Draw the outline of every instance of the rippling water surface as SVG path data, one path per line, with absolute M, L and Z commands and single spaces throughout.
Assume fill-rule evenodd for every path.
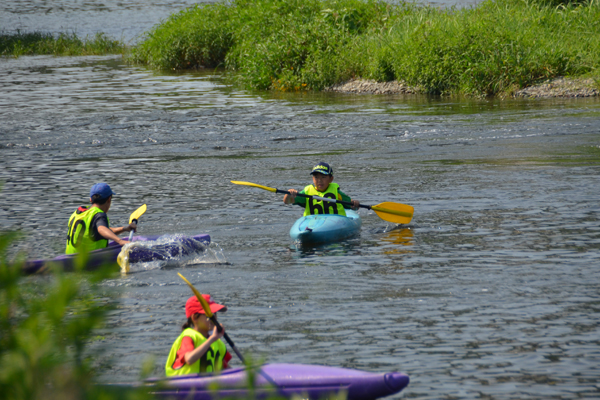
M 107 292 L 119 295 L 119 308 L 111 315 L 103 344 L 107 348 L 99 363 L 104 381 L 134 381 L 146 356 L 155 356 L 158 375 L 184 318 L 184 302 L 191 292 L 176 274 L 180 271 L 199 288 L 230 307 L 220 318 L 239 348 L 272 362 L 314 363 L 379 371 L 401 370 L 411 375 L 411 384 L 399 397 L 426 399 L 550 399 L 600 398 L 600 204 L 600 100 L 594 99 L 519 101 L 462 100 L 421 97 L 251 93 L 228 87 L 216 73 L 160 75 L 110 57 L 69 58 L 26 57 L 0 60 L 0 177 L 5 183 L 0 194 L 0 226 L 24 231 L 27 237 L 10 251 L 25 251 L 30 258 L 51 257 L 64 251 L 65 223 L 75 207 L 85 203 L 91 183 L 106 180 L 118 194 L 109 213 L 112 225 L 125 224 L 130 213 L 145 202 L 149 207 L 139 226 L 142 234 L 210 234 L 220 252 L 214 263 L 142 269 L 105 283 Z M 228 183 L 237 179 L 285 189 L 307 185 L 312 164 L 321 160 L 333 163 L 341 189 L 368 205 L 390 200 L 415 206 L 415 217 L 409 225 L 396 227 L 362 209 L 363 229 L 359 237 L 336 244 L 304 248 L 292 244 L 287 232 L 302 209 L 283 205 L 281 195 Z

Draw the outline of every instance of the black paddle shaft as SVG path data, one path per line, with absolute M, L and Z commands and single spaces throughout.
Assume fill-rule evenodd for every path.
M 242 362 L 246 366 L 246 361 L 238 350 L 235 345 L 226 332 L 225 332 L 223 336 L 233 350 Z M 276 382 L 260 368 L 257 368 L 257 371 L 272 385 L 276 388 L 279 388 Z M 222 332 L 223 330 L 222 326 L 218 322 L 216 317 L 213 313 L 213 316 L 209 318 L 213 323 L 218 332 Z
M 354 205 L 350 202 L 334 199 L 315 196 L 303 194 L 298 192 L 296 195 L 297 196 L 305 198 L 314 199 L 336 203 L 338 203 L 352 207 Z M 291 194 L 289 191 L 285 190 L 276 189 L 276 193 L 287 194 Z M 360 204 L 359 207 L 365 208 L 371 210 L 371 206 L 367 205 Z
M 238 350 L 235 345 L 226 332 L 225 332 L 223 336 L 228 343 L 232 349 L 243 363 L 245 364 L 245 360 L 241 354 Z M 213 314 L 214 315 L 210 318 L 219 333 L 223 331 L 223 329 L 220 324 L 219 324 L 215 315 Z

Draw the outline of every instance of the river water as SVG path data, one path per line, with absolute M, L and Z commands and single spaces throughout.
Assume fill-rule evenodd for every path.
M 27 235 L 10 253 L 25 252 L 29 258 L 51 257 L 64 251 L 65 222 L 76 207 L 86 203 L 90 184 L 106 180 L 118 194 L 109 213 L 112 225 L 125 225 L 130 213 L 144 203 L 149 207 L 140 224 L 140 234 L 210 234 L 213 242 L 210 255 L 198 264 L 166 267 L 138 266 L 133 273 L 104 282 L 105 290 L 120 299 L 99 344 L 106 349 L 98 361 L 103 382 L 136 381 L 143 361 L 154 356 L 157 376 L 184 319 L 184 302 L 191 293 L 177 272 L 230 309 L 219 317 L 242 352 L 270 362 L 313 363 L 383 372 L 397 370 L 411 375 L 411 385 L 397 397 L 425 399 L 575 399 L 600 397 L 600 201 L 600 99 L 508 100 L 476 100 L 405 96 L 252 93 L 231 87 L 214 71 L 166 75 L 126 64 L 118 57 L 58 58 L 43 56 L 0 60 L 0 179 L 5 182 L 0 195 L 0 226 L 23 231 Z M 279 188 L 301 188 L 310 182 L 310 167 L 321 160 L 332 163 L 341 189 L 366 205 L 390 200 L 415 206 L 415 217 L 409 225 L 396 227 L 364 209 L 361 236 L 342 242 L 318 247 L 298 247 L 287 234 L 302 209 L 283 205 L 281 196 L 255 188 L 232 185 L 229 180 L 248 181 Z

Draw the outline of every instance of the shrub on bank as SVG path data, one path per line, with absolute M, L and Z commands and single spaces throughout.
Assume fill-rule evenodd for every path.
M 18 32 L 14 34 L 0 33 L 0 56 L 9 56 L 18 57 L 24 55 L 45 55 L 68 56 L 119 54 L 124 52 L 125 46 L 118 41 L 113 40 L 109 38 L 103 33 L 99 33 L 91 38 L 80 39 L 76 34 L 72 34 L 62 33 L 58 35 L 38 32 L 28 33 Z
M 442 9 L 405 3 L 391 4 L 373 0 L 234 0 L 230 2 L 197 5 L 174 15 L 148 33 L 142 43 L 133 50 L 131 60 L 162 70 L 222 66 L 233 73 L 232 78 L 248 88 L 284 90 L 318 90 L 354 77 L 383 81 L 402 80 L 429 93 L 461 93 L 475 95 L 493 95 L 510 92 L 529 85 L 538 80 L 564 75 L 599 75 L 600 68 L 600 5 L 598 1 L 574 2 L 561 2 L 558 7 L 548 0 L 488 0 L 474 7 Z
M 429 93 L 458 93 L 491 95 L 511 91 L 529 85 L 538 80 L 565 75 L 581 75 L 598 71 L 600 64 L 600 42 L 594 38 L 600 37 L 600 7 L 594 6 L 585 7 L 577 6 L 558 9 L 510 0 L 506 1 L 486 1 L 473 8 L 462 10 L 436 10 L 432 12 L 408 15 L 404 20 L 397 22 L 386 41 L 394 53 L 394 77 L 424 88 Z

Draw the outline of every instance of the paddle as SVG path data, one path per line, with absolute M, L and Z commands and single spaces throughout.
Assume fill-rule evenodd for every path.
M 137 228 L 137 224 L 139 217 L 145 213 L 147 208 L 146 204 L 144 204 L 140 207 L 130 215 L 129 224 L 135 222 Z M 131 242 L 133 237 L 134 231 L 133 229 L 131 232 L 130 230 L 129 241 Z
M 181 274 L 179 272 L 178 274 L 189 286 L 199 301 L 203 308 L 207 317 L 212 321 L 218 331 L 218 332 L 222 332 L 223 328 L 221 326 L 218 322 L 216 316 L 212 312 L 208 303 L 198 290 Z M 226 332 L 225 332 L 223 336 L 229 344 L 235 353 L 241 361 L 245 364 L 245 360 L 241 354 L 235 346 L 235 345 Z
M 208 303 L 202 295 L 182 274 L 178 273 L 178 274 L 188 285 L 199 301 L 203 308 L 207 317 L 212 321 L 219 333 L 224 329 L 221 326 L 218 322 L 216 316 L 212 312 Z M 223 336 L 231 347 L 240 360 L 246 365 L 245 359 L 243 357 L 236 347 L 235 345 L 226 332 L 225 332 Z M 275 387 L 279 386 L 274 382 L 272 378 L 259 368 L 257 368 L 258 372 L 272 385 Z
M 405 204 L 390 202 L 385 202 L 372 206 L 360 204 L 360 207 L 372 210 L 382 219 L 389 222 L 400 224 L 406 224 L 410 222 L 412 218 L 414 210 L 414 207 Z M 276 193 L 286 194 L 290 194 L 290 192 L 286 190 L 282 190 L 261 185 L 249 182 L 239 181 L 231 181 L 231 183 L 239 185 L 252 186 Z M 352 206 L 350 202 L 328 198 L 297 193 L 296 196 L 323 201 L 338 203 L 345 205 Z

